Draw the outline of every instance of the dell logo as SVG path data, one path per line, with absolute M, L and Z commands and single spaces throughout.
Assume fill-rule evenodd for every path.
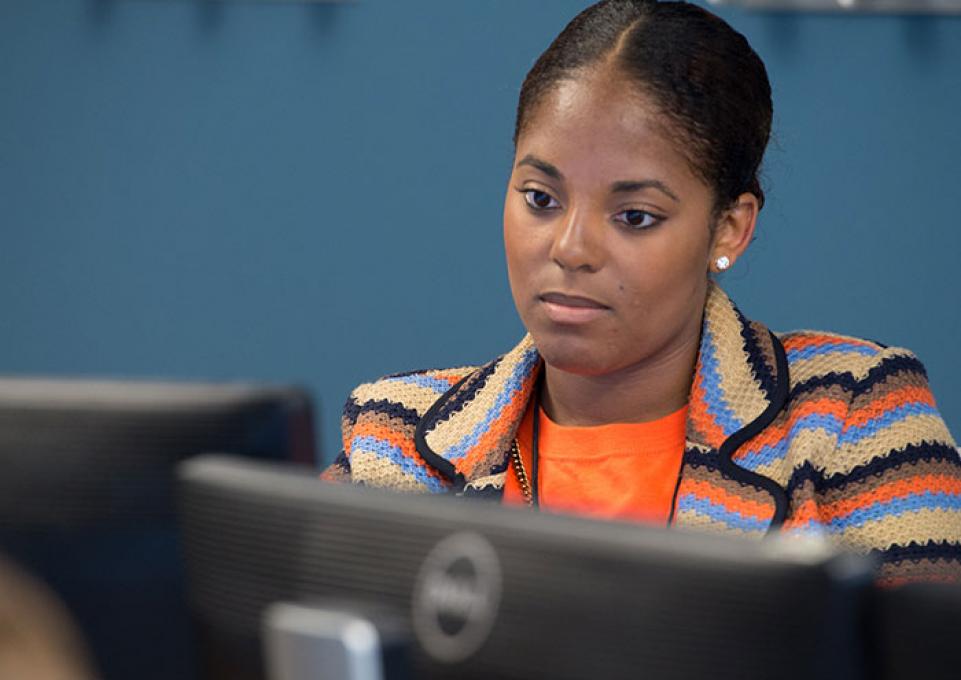
M 478 650 L 487 638 L 495 620 L 501 592 L 501 570 L 497 554 L 486 539 L 476 533 L 459 533 L 446 537 L 432 549 L 423 562 L 414 592 L 412 617 L 418 640 L 425 651 L 436 660 L 452 663 L 464 660 Z

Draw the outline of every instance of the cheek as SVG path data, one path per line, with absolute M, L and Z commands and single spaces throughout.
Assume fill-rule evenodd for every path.
M 527 244 L 525 243 L 523 226 L 517 218 L 515 209 L 508 204 L 505 208 L 503 236 L 509 284 L 514 302 L 519 312 L 523 312 L 521 301 L 528 296 L 525 294 L 526 282 L 529 276 L 530 262 L 526 250 Z
M 651 239 L 641 248 L 621 248 L 618 263 L 617 291 L 624 306 L 641 314 L 633 318 L 648 318 L 668 313 L 678 303 L 689 300 L 703 284 L 707 276 L 705 239 L 677 238 L 678 233 L 664 234 L 664 238 Z
M 512 288 L 525 285 L 537 268 L 541 245 L 538 240 L 538 232 L 530 222 L 529 217 L 523 209 L 509 204 L 505 209 L 504 222 L 504 244 L 509 276 Z

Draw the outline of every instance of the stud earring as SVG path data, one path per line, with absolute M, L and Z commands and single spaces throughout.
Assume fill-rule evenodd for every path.
M 715 264 L 719 271 L 724 271 L 730 267 L 730 259 L 726 256 L 721 256 L 716 259 Z

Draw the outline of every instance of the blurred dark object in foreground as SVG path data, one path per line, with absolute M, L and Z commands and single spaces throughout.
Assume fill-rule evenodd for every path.
M 877 590 L 872 602 L 868 620 L 870 645 L 869 657 L 876 660 L 876 665 L 870 669 L 872 677 L 881 680 L 956 680 L 961 674 L 961 584 L 915 583 L 898 587 Z
M 203 634 L 201 654 L 210 680 L 263 680 L 266 676 L 262 649 L 265 611 L 279 601 L 315 610 L 296 614 L 305 625 L 342 634 L 330 622 L 351 615 L 350 607 L 337 608 L 336 601 L 389 609 L 408 622 L 413 678 L 439 680 L 544 680 L 647 677 L 662 680 L 858 679 L 864 677 L 859 614 L 871 587 L 874 563 L 862 556 L 834 552 L 825 542 L 781 538 L 762 542 L 535 512 L 465 499 L 407 495 L 322 483 L 279 465 L 205 455 L 180 465 L 180 499 L 191 603 Z M 299 638 L 286 647 L 302 658 L 310 656 L 310 644 Z M 326 666 L 311 673 L 271 677 L 325 677 Z M 315 649 L 329 649 L 333 641 L 318 634 Z M 276 657 L 283 645 L 273 644 L 272 668 L 281 667 Z
M 105 680 L 193 678 L 196 667 L 192 631 L 185 600 L 182 560 L 173 507 L 173 471 L 177 461 L 202 452 L 223 451 L 244 456 L 314 464 L 314 439 L 311 401 L 303 389 L 242 384 L 205 384 L 28 379 L 0 379 L 0 548 L 44 580 L 62 597 L 90 643 Z

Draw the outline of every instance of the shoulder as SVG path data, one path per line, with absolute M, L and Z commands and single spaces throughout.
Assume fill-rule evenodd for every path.
M 373 381 L 362 383 L 352 390 L 345 404 L 341 421 L 342 452 L 321 477 L 329 481 L 361 483 L 367 485 L 417 493 L 443 491 L 448 484 L 438 472 L 423 464 L 416 451 L 415 436 L 417 425 L 431 407 L 448 391 L 477 370 L 475 366 L 462 366 L 453 368 L 420 370 L 388 375 Z
M 418 439 L 438 431 L 430 425 L 449 421 L 454 414 L 464 411 L 472 404 L 484 406 L 488 402 L 478 399 L 483 389 L 496 400 L 498 391 L 506 381 L 509 387 L 523 374 L 529 374 L 536 358 L 530 339 L 526 337 L 511 350 L 482 365 L 465 365 L 449 368 L 418 370 L 392 374 L 357 386 L 351 393 L 344 407 L 341 425 L 343 449 L 324 477 L 331 480 L 346 481 L 410 492 L 440 492 L 450 487 L 450 472 L 425 460 L 427 449 L 418 450 Z
M 345 405 L 344 417 L 355 416 L 363 411 L 380 411 L 387 414 L 396 413 L 408 413 L 419 418 L 446 392 L 477 370 L 475 365 L 438 369 L 426 369 L 390 374 L 369 382 L 362 383 L 352 390 Z
M 924 365 L 913 352 L 902 347 L 892 347 L 870 340 L 828 332 L 803 330 L 778 335 L 788 360 L 790 379 L 789 409 L 797 415 L 815 418 L 822 429 L 835 430 L 837 442 L 833 463 L 845 469 L 868 462 L 863 458 L 895 453 L 900 456 L 913 447 L 941 445 L 954 457 L 954 441 L 938 411 Z
M 792 389 L 811 381 L 833 381 L 851 388 L 857 385 L 864 387 L 866 383 L 880 380 L 893 374 L 914 375 L 916 379 L 926 380 L 926 372 L 920 360 L 909 349 L 888 346 L 876 341 L 824 331 L 798 330 L 777 334 L 784 348 L 788 362 Z
M 911 351 L 849 336 L 813 331 L 800 331 L 779 335 L 789 362 L 791 390 L 785 416 L 790 476 L 786 485 L 792 513 L 785 525 L 797 531 L 822 530 L 842 545 L 876 555 L 880 561 L 878 582 L 893 584 L 909 581 L 961 579 L 961 462 L 954 441 L 936 407 L 923 365 Z

